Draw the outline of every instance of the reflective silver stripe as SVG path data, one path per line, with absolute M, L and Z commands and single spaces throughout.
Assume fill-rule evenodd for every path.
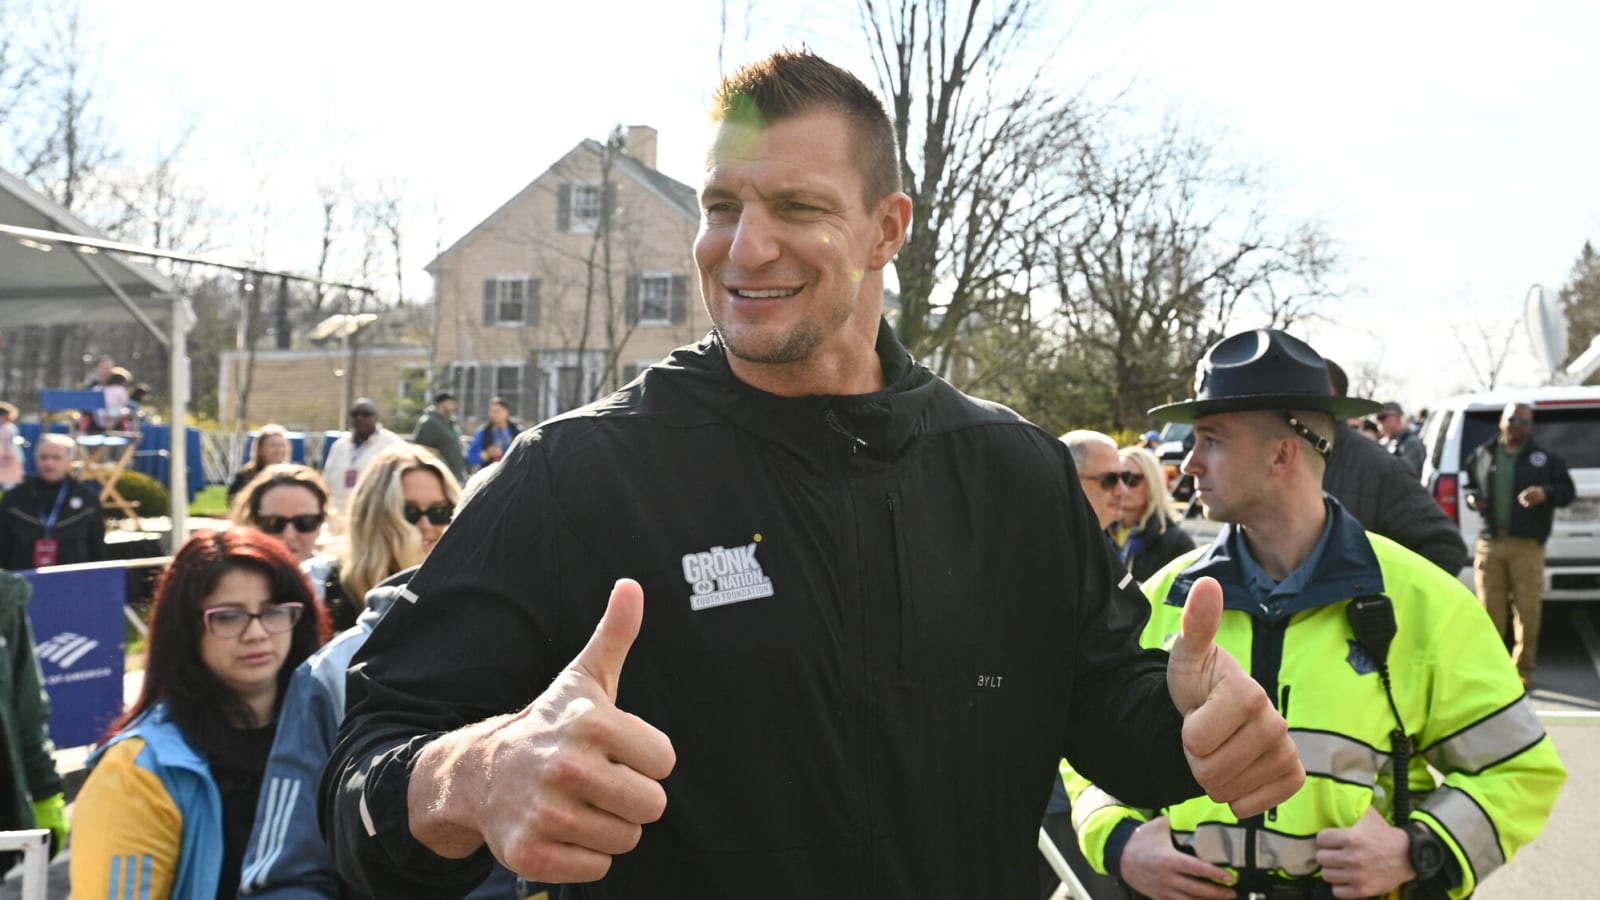
M 1389 754 L 1343 735 L 1328 732 L 1291 729 L 1289 733 L 1296 746 L 1308 776 L 1320 776 L 1363 786 L 1372 786 L 1380 773 L 1388 771 L 1393 763 Z
M 1536 711 L 1525 696 L 1512 704 L 1422 751 L 1431 764 L 1442 771 L 1476 773 L 1493 764 L 1506 759 L 1539 741 L 1545 733 Z
M 1479 883 L 1506 862 L 1493 822 L 1473 798 L 1461 789 L 1441 785 L 1419 809 L 1436 819 L 1463 850 L 1473 871 L 1475 881 Z
M 1289 875 L 1297 877 L 1314 875 L 1319 869 L 1316 860 L 1316 836 L 1298 837 L 1258 829 L 1255 833 L 1256 849 L 1254 865 L 1262 869 L 1280 869 Z M 1250 866 L 1246 850 L 1247 830 L 1242 826 L 1219 823 L 1204 823 L 1191 833 L 1179 833 L 1179 843 L 1192 850 L 1201 860 L 1242 869 Z
M 1090 818 L 1102 809 L 1115 806 L 1122 807 L 1128 806 L 1099 787 L 1090 785 L 1072 804 L 1072 821 L 1075 830 L 1080 833 L 1086 829 Z

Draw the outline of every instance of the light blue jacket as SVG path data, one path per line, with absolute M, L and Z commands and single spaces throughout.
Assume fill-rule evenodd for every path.
M 367 639 L 384 612 L 401 595 L 415 568 L 391 577 L 365 595 L 366 607 L 354 626 L 338 635 L 294 671 L 279 715 L 278 727 L 266 768 L 256 814 L 241 871 L 240 896 L 284 898 L 339 898 L 353 895 L 348 888 L 342 891 L 336 869 L 318 825 L 317 793 L 325 765 L 332 753 L 345 706 L 345 673 L 351 659 Z M 498 867 L 470 897 L 508 900 L 516 895 L 515 878 L 507 871 Z
M 89 757 L 87 764 L 92 770 L 109 748 L 129 738 L 142 738 L 146 744 L 136 757 L 135 765 L 157 775 L 182 818 L 181 842 L 170 896 L 175 898 L 216 897 L 223 863 L 222 798 L 207 763 L 189 744 L 169 717 L 166 703 L 158 703 Z M 130 869 L 139 863 L 131 859 L 126 862 Z M 127 814 L 138 815 L 137 810 L 129 810 Z

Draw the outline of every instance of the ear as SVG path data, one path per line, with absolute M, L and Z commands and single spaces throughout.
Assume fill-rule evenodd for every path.
M 912 218 L 912 200 L 903 192 L 894 192 L 880 200 L 873 214 L 875 223 L 879 230 L 876 241 L 871 250 L 869 264 L 872 269 L 882 269 L 889 263 L 902 247 L 907 237 Z
M 1300 455 L 1303 450 L 1310 450 L 1309 445 L 1296 435 L 1291 435 L 1277 439 L 1270 463 L 1271 475 L 1278 476 L 1293 470 L 1296 465 L 1300 463 Z

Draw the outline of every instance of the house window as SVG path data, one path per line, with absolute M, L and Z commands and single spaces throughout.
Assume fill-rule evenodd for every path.
M 687 321 L 687 276 L 667 273 L 649 273 L 627 277 L 625 291 L 625 322 L 630 325 L 679 325 Z
M 523 383 L 523 364 L 501 364 L 493 366 L 494 393 L 504 401 L 511 415 L 516 418 L 520 413 Z M 487 413 L 487 403 L 485 403 L 485 413 Z
M 672 324 L 671 307 L 672 277 L 668 275 L 646 275 L 640 277 L 638 298 L 639 308 L 639 324 L 645 325 Z
M 557 230 L 564 233 L 575 233 L 592 234 L 598 230 L 604 211 L 606 191 L 600 183 L 569 182 L 559 186 L 557 201 Z
M 539 321 L 539 294 L 540 280 L 524 274 L 496 275 L 485 280 L 483 287 L 483 317 L 485 325 L 537 325 Z
M 451 364 L 449 384 L 458 401 L 460 414 L 467 422 L 480 422 L 486 419 L 490 400 L 497 396 L 503 399 L 513 417 L 525 416 L 532 421 L 541 418 L 537 390 L 540 372 L 521 362 L 488 362 L 464 361 Z

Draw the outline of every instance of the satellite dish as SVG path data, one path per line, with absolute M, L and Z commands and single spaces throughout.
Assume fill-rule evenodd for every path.
M 1537 283 L 1529 288 L 1525 303 L 1524 320 L 1534 355 L 1547 373 L 1553 377 L 1559 371 L 1567 356 L 1567 324 L 1565 315 L 1554 295 Z

